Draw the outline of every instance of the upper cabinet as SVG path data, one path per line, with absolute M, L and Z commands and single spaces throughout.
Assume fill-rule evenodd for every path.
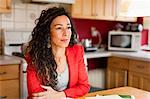
M 92 10 L 94 9 L 92 3 L 93 5 L 93 0 L 76 0 L 74 4 L 72 6 L 72 14 L 71 12 L 72 16 L 72 17 L 76 18 L 80 18 L 93 19 L 94 17 Z
M 11 0 L 0 0 L 0 13 L 6 13 L 11 11 Z
M 115 12 L 115 20 L 119 21 L 123 21 L 136 22 L 137 20 L 137 18 L 135 17 L 127 17 L 119 16 L 119 12 L 121 1 L 122 0 L 113 0 L 116 2 L 113 4 L 117 4 L 115 5 L 116 7 L 114 8 L 116 8 L 114 12 Z
M 118 16 L 119 7 L 120 3 L 120 0 L 76 0 L 74 4 L 72 4 L 72 11 L 71 13 L 73 18 L 91 19 L 104 20 L 110 20 L 115 21 L 113 20 L 120 21 L 129 21 L 134 22 L 138 19 L 134 18 L 124 17 Z

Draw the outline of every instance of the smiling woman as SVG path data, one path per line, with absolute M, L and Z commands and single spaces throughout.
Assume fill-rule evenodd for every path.
M 50 8 L 46 10 L 43 10 L 40 16 L 37 21 L 38 21 L 35 27 L 32 32 L 32 38 L 30 42 L 29 41 L 29 46 L 27 47 L 26 58 L 28 64 L 27 71 L 27 78 L 29 98 L 37 99 L 59 99 L 67 97 L 75 98 L 78 97 L 85 95 L 89 91 L 90 87 L 89 85 L 87 73 L 83 57 L 84 51 L 82 46 L 77 44 L 77 34 L 74 27 L 71 19 L 67 12 L 66 12 L 64 8 L 59 7 L 61 8 L 53 7 L 55 8 Z

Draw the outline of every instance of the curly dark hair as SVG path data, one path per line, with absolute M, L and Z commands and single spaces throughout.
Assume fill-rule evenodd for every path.
M 32 60 L 33 65 L 37 72 L 37 76 L 38 78 L 44 86 L 45 85 L 50 86 L 55 89 L 55 87 L 57 84 L 58 83 L 57 78 L 58 75 L 56 71 L 57 67 L 56 60 L 55 62 L 54 56 L 52 52 L 52 48 L 48 48 L 47 46 L 49 42 L 50 39 L 51 41 L 50 34 L 50 26 L 53 20 L 58 16 L 64 15 L 68 17 L 71 23 L 71 29 L 72 33 L 71 38 L 69 44 L 69 46 L 72 46 L 77 43 L 77 34 L 70 16 L 69 17 L 69 13 L 62 7 L 54 7 L 42 11 L 40 17 L 34 22 L 36 22 L 36 26 L 34 28 L 32 32 L 32 38 L 27 49 L 28 54 L 29 53 Z

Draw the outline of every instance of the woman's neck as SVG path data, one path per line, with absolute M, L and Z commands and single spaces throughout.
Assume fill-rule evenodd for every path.
M 53 53 L 55 58 L 60 58 L 64 56 L 65 54 L 66 48 L 54 47 L 53 46 L 52 51 Z

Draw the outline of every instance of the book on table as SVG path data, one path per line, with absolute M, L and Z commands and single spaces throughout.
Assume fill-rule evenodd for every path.
M 136 98 L 132 95 L 106 95 L 100 96 L 102 95 L 97 95 L 93 97 L 87 97 L 84 99 L 134 99 Z

